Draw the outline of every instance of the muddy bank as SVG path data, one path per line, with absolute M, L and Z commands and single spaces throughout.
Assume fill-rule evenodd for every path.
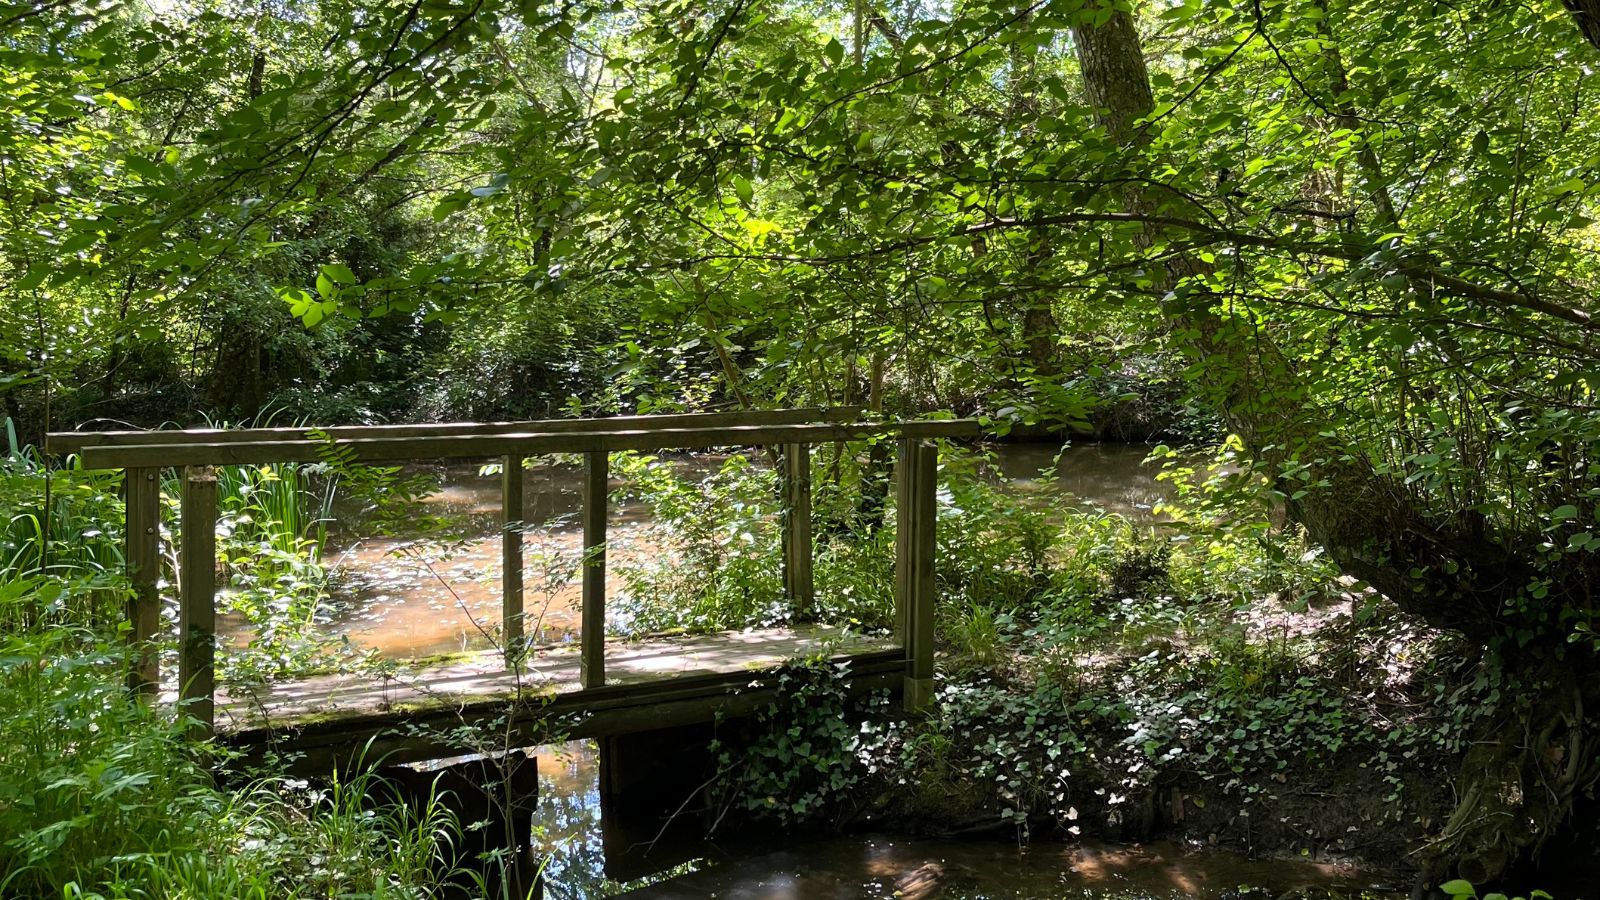
M 1407 861 L 1453 809 L 1453 797 L 1437 771 L 1415 771 L 1382 777 L 1353 758 L 1329 765 L 1310 766 L 1223 790 L 1201 778 L 1180 778 L 1129 794 L 1124 779 L 1078 775 L 1070 818 L 1036 810 L 1021 824 L 981 788 L 927 778 L 927 772 L 905 784 L 884 785 L 868 807 L 843 825 L 848 828 L 869 828 L 939 839 L 1010 836 L 1045 842 L 1092 840 L 1123 842 L 1171 841 L 1187 847 L 1218 849 L 1252 858 L 1307 861 L 1362 870 L 1388 882 L 1410 884 L 1416 868 Z M 1398 777 L 1404 787 L 1397 794 L 1390 777 Z

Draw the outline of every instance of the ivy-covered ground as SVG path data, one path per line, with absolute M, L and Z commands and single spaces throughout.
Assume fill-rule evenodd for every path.
M 962 474 L 976 461 L 957 458 L 948 465 L 941 493 L 939 688 L 927 711 L 902 715 L 897 698 L 850 701 L 835 666 L 799 663 L 789 675 L 789 692 L 750 733 L 733 730 L 722 747 L 724 776 L 716 804 L 790 827 L 883 827 L 944 834 L 1004 829 L 1026 839 L 1177 837 L 1241 851 L 1357 861 L 1401 871 L 1445 826 L 1455 802 L 1451 790 L 1469 734 L 1534 686 L 1507 683 L 1494 658 L 1410 619 L 1373 591 L 1334 571 L 1295 529 L 1274 523 L 1269 496 L 1253 519 L 1241 496 L 1249 477 L 1222 464 L 1178 473 L 1190 485 L 1209 482 L 1202 493 L 1191 489 L 1159 522 L 1142 524 L 1093 511 L 1060 510 L 1051 498 Z M 1228 517 L 1217 505 L 1229 490 Z

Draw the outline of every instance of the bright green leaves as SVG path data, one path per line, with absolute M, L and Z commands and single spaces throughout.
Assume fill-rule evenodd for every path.
M 309 292 L 298 289 L 279 290 L 279 296 L 288 306 L 291 315 L 301 319 L 307 328 L 314 327 L 320 323 L 329 315 L 337 310 L 337 303 L 319 300 Z
M 824 46 L 824 54 L 832 66 L 837 67 L 841 65 L 845 54 L 845 50 L 842 44 L 836 38 L 830 38 Z
M 1457 879 L 1444 882 L 1439 886 L 1439 890 L 1454 900 L 1480 900 L 1480 896 L 1472 883 L 1462 879 Z M 1541 890 L 1534 890 L 1526 897 L 1508 898 L 1506 894 L 1500 893 L 1491 893 L 1481 896 L 1481 900 L 1552 900 L 1551 894 Z
M 362 312 L 355 302 L 362 292 L 359 280 L 348 266 L 342 263 L 328 263 L 321 267 L 315 279 L 315 295 L 302 289 L 280 289 L 277 294 L 288 306 L 290 314 L 302 320 L 306 327 L 314 327 L 330 317 L 342 315 L 348 318 L 359 318 Z
M 343 288 L 357 284 L 357 280 L 349 267 L 341 263 L 331 263 L 323 266 L 317 277 L 316 285 L 319 295 L 330 299 L 336 297 Z

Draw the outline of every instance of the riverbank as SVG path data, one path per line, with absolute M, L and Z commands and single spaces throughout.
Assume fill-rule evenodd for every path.
M 1428 637 L 1396 620 L 1358 625 L 1345 613 L 1326 609 L 1284 614 L 1256 628 L 1234 618 L 1234 631 L 1196 621 L 1174 633 L 1064 651 L 1037 627 L 1016 627 L 1003 638 L 1009 649 L 999 664 L 948 673 L 928 713 L 897 721 L 887 700 L 876 708 L 846 709 L 827 672 L 811 670 L 799 677 L 792 701 L 769 717 L 774 729 L 753 736 L 754 750 L 722 800 L 755 818 L 849 829 L 863 827 L 934 836 L 1005 832 L 1018 838 L 1141 841 L 1159 837 L 1238 852 L 1402 868 L 1448 818 L 1453 802 L 1448 787 L 1460 751 L 1447 707 L 1409 661 Z M 798 749 L 780 725 L 799 717 L 812 746 Z M 835 716 L 859 723 L 855 729 L 827 729 Z

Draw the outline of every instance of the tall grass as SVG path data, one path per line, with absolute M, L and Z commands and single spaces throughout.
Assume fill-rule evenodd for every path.
M 133 699 L 120 685 L 126 657 L 111 640 L 79 629 L 55 628 L 29 635 L 0 635 L 0 809 L 0 897 L 430 897 L 441 844 L 456 829 L 448 811 L 436 799 L 417 811 L 401 806 L 375 807 L 368 799 L 371 776 L 363 775 L 310 795 L 281 778 L 259 778 L 234 794 L 216 789 L 205 767 L 209 755 L 185 740 L 183 723 Z
M 34 448 L 20 444 L 12 421 L 4 420 L 6 452 L 0 459 L 0 590 L 28 601 L 0 604 L 0 630 L 26 630 L 49 623 L 110 624 L 121 615 L 120 575 L 123 561 L 121 549 L 122 507 L 116 495 L 120 474 L 84 470 L 76 465 L 51 473 Z
M 229 533 L 232 538 L 269 547 L 282 556 L 301 555 L 319 562 L 326 543 L 336 492 L 335 480 L 315 477 L 314 467 L 289 462 L 254 466 L 228 466 L 217 469 L 219 511 L 230 526 Z
M 256 681 L 317 671 L 355 658 L 345 643 L 321 633 L 320 625 L 329 606 L 330 577 L 323 560 L 339 480 L 319 464 L 275 463 L 259 465 L 217 467 L 217 556 L 225 587 L 219 596 L 219 608 L 240 618 L 250 638 L 243 648 L 228 646 L 219 658 L 220 673 L 226 681 Z M 178 512 L 182 472 L 167 471 L 162 483 L 165 514 L 174 534 L 181 528 Z M 210 427 L 265 427 L 274 423 L 270 412 L 243 426 L 207 420 Z
M 258 776 L 239 791 L 219 790 L 209 769 L 220 760 L 187 740 L 183 716 L 136 701 L 123 687 L 130 656 L 119 629 L 126 590 L 118 551 L 123 513 L 115 477 L 70 468 L 49 472 L 36 451 L 19 445 L 8 426 L 6 455 L 0 459 L 0 735 L 0 897 L 121 898 L 423 898 L 437 896 L 443 848 L 460 832 L 457 824 L 437 796 L 417 809 L 371 801 L 371 775 L 358 775 L 311 794 L 280 777 Z M 259 521 L 284 523 L 302 531 L 313 524 L 280 504 L 304 493 L 297 484 L 280 487 L 266 474 L 254 473 L 236 482 L 234 513 L 260 511 Z M 272 546 L 272 528 L 251 538 Z M 304 544 L 277 544 L 283 550 L 304 552 Z

